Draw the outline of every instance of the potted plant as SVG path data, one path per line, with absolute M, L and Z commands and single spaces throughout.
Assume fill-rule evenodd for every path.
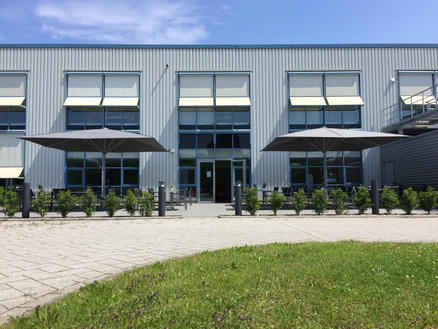
M 170 184 L 169 187 L 170 192 L 174 192 L 174 185 L 172 184 Z
M 267 185 L 265 181 L 262 185 L 262 191 L 266 191 L 267 189 Z

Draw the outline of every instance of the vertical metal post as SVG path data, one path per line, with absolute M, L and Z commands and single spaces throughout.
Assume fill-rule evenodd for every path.
M 159 187 L 159 215 L 160 217 L 164 217 L 165 215 L 166 197 L 165 184 L 164 182 L 160 182 Z
M 186 188 L 188 187 L 184 188 L 184 205 L 186 211 L 187 209 L 187 204 L 188 192 L 188 188 Z
M 22 218 L 29 218 L 30 216 L 30 183 L 28 182 L 24 182 L 22 188 Z
M 172 210 L 176 209 L 174 207 L 174 193 L 172 190 L 170 193 L 170 200 L 171 210 Z
M 189 190 L 189 203 L 191 207 L 192 205 L 192 187 L 190 187 Z
M 235 215 L 238 216 L 242 216 L 242 185 L 239 181 L 234 188 L 235 204 Z
M 372 210 L 372 214 L 379 215 L 379 190 L 377 184 L 377 182 L 374 178 L 371 182 L 371 197 L 373 204 Z

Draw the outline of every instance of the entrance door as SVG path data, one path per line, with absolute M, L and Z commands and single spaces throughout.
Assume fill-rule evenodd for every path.
M 212 202 L 214 201 L 214 161 L 200 161 L 199 164 L 199 201 L 203 201 Z
M 239 182 L 241 183 L 243 191 L 245 190 L 246 186 L 246 171 L 245 160 L 235 160 L 237 161 L 233 161 L 233 174 L 232 187 L 233 187 L 232 191 L 233 195 L 233 200 L 234 198 L 234 186 Z
M 231 182 L 232 178 L 231 171 L 231 160 L 216 160 L 215 163 L 215 202 L 224 203 L 231 202 L 231 192 L 232 186 Z

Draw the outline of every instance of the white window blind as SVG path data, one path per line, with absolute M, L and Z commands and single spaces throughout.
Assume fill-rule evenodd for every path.
M 182 75 L 179 80 L 180 82 L 180 97 L 182 98 L 186 97 L 190 98 L 197 97 L 213 97 L 213 76 L 200 76 Z
M 0 74 L 0 97 L 25 97 L 26 89 L 26 74 Z
M 322 97 L 323 93 L 322 74 L 289 74 L 290 96 L 293 97 Z
M 105 97 L 139 97 L 139 75 L 105 75 Z
M 400 96 L 411 96 L 426 90 L 427 89 L 432 87 L 432 73 L 399 73 Z M 432 88 L 425 93 L 425 95 L 432 95 Z
M 24 154 L 23 149 L 24 141 L 18 138 L 19 137 L 24 136 L 24 134 L 8 133 L 0 133 L 0 138 L 2 142 L 0 148 L 0 167 L 23 167 L 24 160 Z
M 68 74 L 68 97 L 102 97 L 102 75 L 98 74 Z
M 346 74 L 325 74 L 326 88 L 326 97 L 348 97 L 359 96 L 359 74 L 350 74 L 344 73 Z
M 249 75 L 216 75 L 216 97 L 249 97 Z

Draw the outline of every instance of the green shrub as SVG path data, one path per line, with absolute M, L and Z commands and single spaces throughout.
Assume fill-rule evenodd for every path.
M 8 189 L 5 194 L 3 208 L 4 212 L 6 216 L 10 217 L 14 216 L 14 214 L 20 210 L 20 208 L 18 194 L 10 189 Z
M 326 195 L 326 191 L 322 189 L 316 189 L 312 194 L 312 207 L 316 214 L 319 215 L 323 214 L 325 210 L 326 210 L 328 205 L 328 201 Z
M 31 202 L 33 210 L 38 213 L 41 218 L 44 218 L 48 211 L 48 204 L 50 201 L 50 193 L 48 192 L 44 192 L 42 188 L 43 187 L 39 187 L 39 192 L 36 196 Z
M 137 211 L 139 203 L 137 196 L 134 194 L 132 190 L 128 190 L 125 196 L 124 203 L 124 207 L 126 211 L 131 215 L 129 216 L 135 216 L 135 212 Z
M 258 210 L 259 210 L 260 206 L 260 200 L 259 200 L 257 191 L 256 187 L 252 187 L 254 188 L 247 188 L 245 192 L 246 205 L 246 209 L 251 215 L 255 215 Z
M 396 192 L 392 189 L 386 186 L 384 186 L 383 190 L 380 196 L 380 205 L 386 210 L 387 214 L 390 214 L 393 209 L 399 204 L 398 196 Z
M 68 191 L 60 191 L 56 197 L 58 212 L 63 216 L 61 217 L 66 218 L 69 212 L 71 212 L 77 202 L 77 198 L 76 197 L 72 195 L 70 190 L 66 190 Z
M 2 209 L 4 205 L 5 195 L 5 190 L 4 188 L 0 186 L 0 209 Z
M 277 211 L 283 207 L 283 204 L 285 200 L 285 196 L 277 191 L 273 191 L 269 197 L 269 201 L 275 216 L 277 213 Z
M 337 215 L 342 215 L 342 213 L 346 210 L 347 206 L 348 194 L 344 192 L 341 188 L 337 188 L 339 189 L 333 190 L 331 191 L 330 196 L 331 194 L 331 199 L 332 205 Z
M 421 191 L 418 196 L 419 202 L 419 206 L 429 214 L 430 214 L 433 209 L 437 206 L 438 192 L 430 186 L 428 186 L 425 191 Z
M 146 191 L 138 198 L 140 216 L 145 217 L 151 217 L 154 209 L 154 198 L 153 194 Z
M 113 217 L 116 211 L 120 208 L 121 198 L 117 196 L 113 190 L 110 190 L 108 194 L 105 196 L 104 205 L 106 211 L 109 217 Z
M 302 210 L 304 210 L 307 204 L 306 196 L 304 191 L 305 190 L 301 189 L 297 192 L 293 192 L 292 205 L 291 203 L 292 208 L 297 214 L 298 215 L 300 214 Z
M 362 186 L 359 186 L 356 192 L 353 197 L 353 205 L 358 209 L 359 213 L 359 214 L 363 214 L 368 208 L 372 207 L 373 203 L 372 203 L 367 190 L 365 186 L 361 185 Z
M 91 217 L 95 211 L 96 207 L 97 198 L 93 191 L 89 186 L 86 190 L 85 194 L 82 195 L 79 200 L 79 205 L 81 209 L 86 215 L 87 217 Z
M 400 200 L 400 204 L 401 208 L 405 211 L 406 214 L 411 214 L 413 209 L 417 207 L 418 205 L 418 196 L 416 191 L 411 188 L 413 187 L 409 187 L 409 188 L 403 190 Z

